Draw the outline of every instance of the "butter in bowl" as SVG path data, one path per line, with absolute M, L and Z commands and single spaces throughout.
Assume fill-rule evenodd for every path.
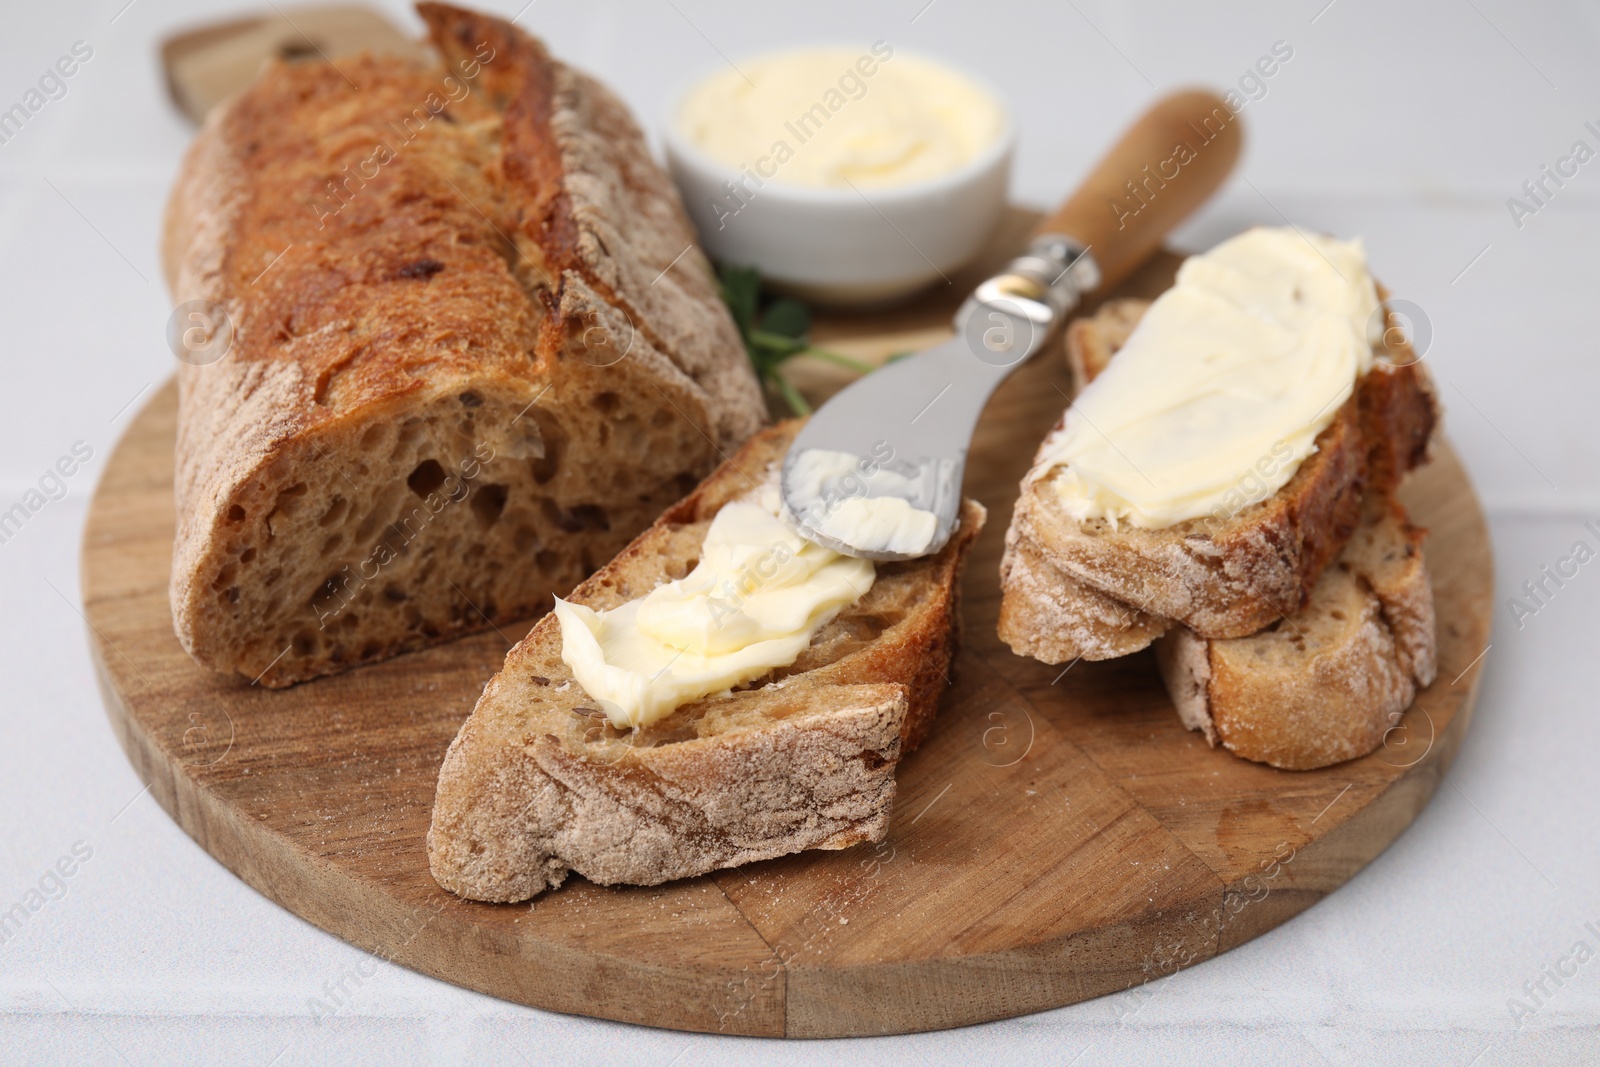
M 664 127 L 668 164 L 708 253 L 721 262 L 757 268 L 769 284 L 807 299 L 834 304 L 886 303 L 940 281 L 980 252 L 1005 210 L 1015 132 L 1009 113 L 996 93 L 965 73 L 880 41 L 865 47 L 831 47 L 779 52 L 731 63 L 695 81 L 672 99 Z

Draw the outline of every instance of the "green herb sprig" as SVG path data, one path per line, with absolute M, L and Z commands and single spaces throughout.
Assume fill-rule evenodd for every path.
M 869 364 L 811 344 L 808 339 L 812 318 L 809 308 L 801 301 L 788 297 L 777 297 L 763 303 L 761 278 L 757 269 L 724 265 L 719 268 L 721 294 L 736 324 L 748 355 L 763 387 L 776 390 L 796 415 L 809 415 L 812 407 L 779 370 L 782 364 L 793 357 L 803 355 L 833 363 L 861 374 L 869 373 L 875 368 Z

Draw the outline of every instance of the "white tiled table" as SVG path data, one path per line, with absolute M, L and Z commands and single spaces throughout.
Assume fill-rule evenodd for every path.
M 787 1043 L 685 1035 L 543 1013 L 463 991 L 367 957 L 261 898 L 208 858 L 142 792 L 106 726 L 77 613 L 77 551 L 87 498 L 130 412 L 171 369 L 156 245 L 163 194 L 190 130 L 166 102 L 155 62 L 155 42 L 181 23 L 228 13 L 188 0 L 105 0 L 95 4 L 11 5 L 0 38 L 0 108 L 7 107 L 79 39 L 94 55 L 0 153 L 0 510 L 81 440 L 95 456 L 0 552 L 0 911 L 25 898 L 63 855 L 91 853 L 21 931 L 0 944 L 0 1061 L 146 1064 L 457 1061 L 647 1063 L 1074 1061 L 1082 1065 L 1163 1060 L 1311 1063 L 1551 1063 L 1600 1061 L 1600 962 L 1589 962 L 1518 1029 L 1507 1002 L 1581 938 L 1600 952 L 1600 857 L 1595 780 L 1600 768 L 1600 563 L 1590 564 L 1519 630 L 1506 600 L 1599 520 L 1600 161 L 1590 162 L 1519 230 L 1505 201 L 1582 138 L 1598 150 L 1600 7 L 1477 0 L 1398 4 L 1351 0 L 1233 5 L 996 4 L 965 0 L 772 4 L 642 0 L 628 5 L 539 0 L 521 17 L 564 56 L 606 77 L 655 125 L 663 88 L 719 57 L 797 41 L 881 39 L 963 61 L 1006 92 L 1020 116 L 1017 198 L 1042 205 L 1059 197 L 1157 87 L 1233 83 L 1280 39 L 1295 53 L 1244 111 L 1250 141 L 1240 175 L 1177 242 L 1201 247 L 1248 224 L 1281 222 L 1366 238 L 1373 263 L 1396 294 L 1426 310 L 1451 434 L 1491 515 L 1498 579 L 1495 638 L 1472 731 L 1437 798 L 1396 844 L 1330 899 L 1262 938 L 1163 982 L 1146 1005 L 1115 997 L 963 1031 L 856 1042 Z M 338 1016 L 314 1023 L 307 1000 L 354 967 L 370 973 Z

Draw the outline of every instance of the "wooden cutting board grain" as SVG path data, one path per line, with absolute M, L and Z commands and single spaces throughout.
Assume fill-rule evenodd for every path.
M 814 852 L 657 887 L 599 887 L 578 878 L 526 905 L 463 902 L 439 889 L 428 874 L 424 845 L 437 769 L 448 744 L 521 626 L 276 692 L 197 668 L 175 641 L 166 596 L 173 531 L 172 460 L 176 399 L 171 383 L 137 416 L 109 463 L 87 522 L 82 578 L 91 643 L 114 731 L 155 798 L 200 845 L 251 886 L 318 926 L 383 957 L 455 983 L 542 1008 L 685 1030 L 813 1038 L 920 1031 L 1020 1015 L 1155 981 L 1267 931 L 1330 894 L 1388 845 L 1428 802 L 1464 737 L 1489 638 L 1493 565 L 1484 517 L 1461 465 L 1447 445 L 1403 492 L 1415 520 L 1426 527 L 1440 623 L 1440 676 L 1374 755 L 1317 772 L 1284 772 L 1238 760 L 1178 725 L 1149 654 L 1061 669 L 1014 656 L 995 636 L 1000 548 L 1019 481 L 1039 440 L 1064 409 L 1068 378 L 1058 346 L 1019 370 L 995 395 L 973 445 L 967 487 L 991 512 L 966 574 L 963 643 L 933 737 L 902 764 L 893 825 L 884 843 L 837 852 Z M 817 338 L 876 359 L 940 336 L 969 278 L 897 310 L 820 321 Z M 1164 256 L 1123 288 L 1148 295 L 1168 284 L 1176 257 Z M 813 394 L 838 386 L 825 370 L 794 367 Z

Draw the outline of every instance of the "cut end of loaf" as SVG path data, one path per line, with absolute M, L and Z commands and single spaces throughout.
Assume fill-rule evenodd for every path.
M 624 412 L 603 389 L 592 394 L 586 409 L 537 403 L 538 389 L 512 393 L 486 382 L 309 433 L 293 442 L 218 502 L 209 520 L 180 543 L 172 590 L 177 632 L 191 655 L 216 669 L 232 671 L 268 686 L 283 686 L 544 611 L 693 483 L 710 456 L 702 438 L 684 434 L 674 448 L 649 420 L 676 419 L 669 411 Z
M 181 366 L 172 606 L 178 638 L 200 663 L 278 687 L 538 612 L 624 544 L 766 418 L 757 381 L 676 193 L 623 104 L 604 87 L 567 67 L 510 22 L 434 3 L 420 8 L 444 64 L 416 64 L 369 52 L 340 63 L 271 63 L 252 85 L 213 113 L 184 162 L 170 199 L 163 243 L 173 293 L 224 306 L 234 327 L 232 348 L 214 364 Z

